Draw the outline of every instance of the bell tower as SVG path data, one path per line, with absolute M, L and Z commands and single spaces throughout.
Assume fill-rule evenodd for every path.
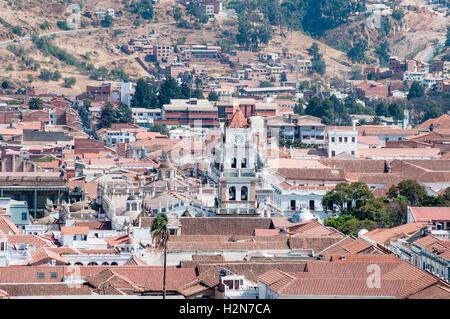
M 216 167 L 220 168 L 218 206 L 216 212 L 217 216 L 237 215 L 248 216 L 259 214 L 256 205 L 256 184 L 257 180 L 256 171 L 256 162 L 257 158 L 255 148 L 253 144 L 253 136 L 249 124 L 242 111 L 238 108 L 229 122 L 224 129 L 224 139 L 222 145 L 221 151 L 217 153 Z

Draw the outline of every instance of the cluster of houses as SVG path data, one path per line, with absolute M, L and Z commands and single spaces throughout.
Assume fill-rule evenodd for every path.
M 158 84 L 170 76 L 180 82 L 196 83 L 205 96 L 212 92 L 217 98 L 170 99 L 170 103 L 134 108 L 132 101 L 137 89 L 133 82 L 107 82 L 87 86 L 85 92 L 75 97 L 68 97 L 42 88 L 30 87 L 18 94 L 0 94 L 0 298 L 78 296 L 153 297 L 162 295 L 164 261 L 167 265 L 166 287 L 169 298 L 266 298 L 450 298 L 450 207 L 407 207 L 407 223 L 396 227 L 360 231 L 357 236 L 349 236 L 324 223 L 325 219 L 340 214 L 334 205 L 324 206 L 321 199 L 340 183 L 362 182 L 377 197 L 386 196 L 390 188 L 405 180 L 416 180 L 430 196 L 447 196 L 450 185 L 450 114 L 433 118 L 413 127 L 407 113 L 402 120 L 379 116 L 379 125 L 370 124 L 375 116 L 350 113 L 351 125 L 326 125 L 323 119 L 302 113 L 311 97 L 335 97 L 342 101 L 353 92 L 362 106 L 380 100 L 392 101 L 405 99 L 411 83 L 416 80 L 427 89 L 448 93 L 449 64 L 443 60 L 429 64 L 414 59 L 405 61 L 391 57 L 388 70 L 365 68 L 362 80 L 349 80 L 341 87 L 326 88 L 316 81 L 314 89 L 299 86 L 312 69 L 312 61 L 284 52 L 222 51 L 220 46 L 209 44 L 168 44 L 145 38 L 133 40 L 123 49 L 137 57 L 151 73 L 155 64 Z M 111 123 L 110 127 L 99 128 L 103 109 L 108 102 L 117 108 L 122 102 L 131 108 L 133 123 Z M 152 239 L 151 228 L 155 217 L 162 212 L 168 216 L 167 259 Z M 380 269 L 380 287 L 368 287 L 367 274 L 375 263 Z M 222 12 L 221 2 L 205 0 L 200 3 L 207 16 Z M 211 71 L 225 65 L 232 75 L 225 76 Z M 30 107 L 32 99 L 39 99 L 43 104 L 36 109 Z M 154 125 L 164 126 L 167 130 L 154 132 Z M 359 205 L 356 201 L 348 201 L 346 207 Z M 377 73 L 377 80 L 367 78 Z

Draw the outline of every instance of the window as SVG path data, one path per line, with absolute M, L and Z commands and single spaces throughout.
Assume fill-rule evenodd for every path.
M 241 161 L 241 168 L 247 168 L 247 159 L 245 158 L 244 157 Z
M 355 137 L 352 137 L 352 143 L 355 143 Z
M 57 278 L 57 273 L 55 272 L 51 272 L 50 274 L 50 278 L 55 279 Z
M 241 200 L 248 200 L 248 188 L 245 186 L 244 185 L 241 189 Z
M 315 201 L 313 200 L 309 200 L 309 210 L 314 211 L 315 209 Z
M 342 143 L 342 137 L 339 137 L 339 143 Z
M 334 158 L 335 154 L 335 151 L 332 151 L 332 155 Z
M 346 137 L 344 137 L 344 142 L 347 143 L 348 142 L 348 138 Z
M 229 188 L 229 200 L 236 200 L 236 188 L 233 186 Z
M 224 279 L 223 284 L 229 288 L 227 289 L 233 289 L 233 280 L 225 280 Z
M 335 137 L 331 137 L 331 142 L 334 143 L 335 141 Z
M 41 272 L 38 272 L 37 274 L 37 278 L 40 279 L 44 279 L 45 278 L 45 274 Z
M 23 212 L 22 215 L 22 221 L 26 221 L 28 216 L 27 217 L 27 213 L 25 212 Z
M 237 162 L 236 158 L 233 158 L 231 164 L 231 168 L 236 168 L 237 166 Z
M 296 200 L 290 200 L 290 210 L 295 210 L 296 208 Z
M 351 155 L 355 155 L 355 151 L 351 151 Z

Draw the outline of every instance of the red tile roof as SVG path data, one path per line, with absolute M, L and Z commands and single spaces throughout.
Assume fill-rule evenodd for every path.
M 63 226 L 62 225 L 61 230 L 62 235 L 69 235 L 67 236 L 74 235 L 78 235 L 82 234 L 86 235 L 89 234 L 89 230 L 90 230 L 88 226 L 79 226 L 71 227 Z
M 409 207 L 409 209 L 413 215 L 414 221 L 419 222 L 442 221 L 450 221 L 450 207 Z
M 378 244 L 389 245 L 390 240 L 396 240 L 396 239 L 409 236 L 421 229 L 424 225 L 423 223 L 418 222 L 414 223 L 410 223 L 391 228 L 387 229 L 378 228 L 370 231 L 364 234 L 364 237 L 368 238 Z
M 9 216 L 4 216 L 0 215 L 0 232 L 1 232 L 8 235 L 9 234 L 20 234 L 22 233 L 20 229 L 18 229 L 16 225 L 10 220 Z
M 16 244 L 31 244 L 35 247 L 37 248 L 46 247 L 55 247 L 51 240 L 35 235 L 27 235 L 20 234 L 16 235 L 9 235 L 8 238 L 8 244 L 12 246 Z
M 239 107 L 236 112 L 234 114 L 232 118 L 228 127 L 231 128 L 247 128 L 249 125 L 247 119 L 246 119 L 244 114 Z
M 278 236 L 280 234 L 280 230 L 278 229 L 255 229 L 254 234 L 255 236 L 268 237 Z

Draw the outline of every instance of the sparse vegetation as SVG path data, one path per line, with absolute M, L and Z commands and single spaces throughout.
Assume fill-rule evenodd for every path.
M 71 88 L 74 84 L 75 86 L 76 81 L 77 80 L 73 77 L 68 77 L 70 78 L 64 78 L 64 87 L 69 88 Z

